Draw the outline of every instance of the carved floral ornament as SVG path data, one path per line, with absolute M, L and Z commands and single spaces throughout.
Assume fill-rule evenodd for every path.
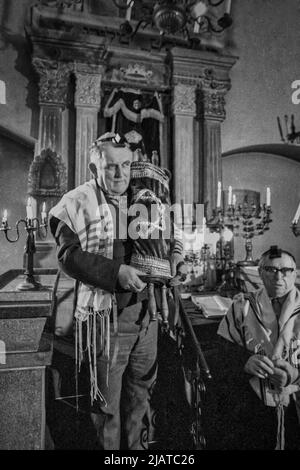
M 39 101 L 42 103 L 49 103 L 66 105 L 67 100 L 69 77 L 73 68 L 72 64 L 46 60 L 38 58 L 34 58 L 32 62 L 35 69 L 40 76 L 39 89 Z
M 122 74 L 124 79 L 131 79 L 145 81 L 149 83 L 151 80 L 153 76 L 153 74 L 152 70 L 146 70 L 146 68 L 144 65 L 136 63 L 137 64 L 130 64 L 126 67 L 128 68 L 121 67 L 120 70 L 121 74 Z
M 202 77 L 200 77 L 200 81 L 199 82 L 202 87 L 208 89 L 222 91 L 226 93 L 231 88 L 231 84 L 230 79 L 224 79 L 216 78 L 215 74 L 214 69 L 205 69 Z
M 202 97 L 203 107 L 203 111 L 204 117 L 209 118 L 209 117 L 224 120 L 226 116 L 225 107 L 225 100 L 224 93 L 212 92 L 211 90 L 207 91 L 208 90 L 203 90 Z
M 72 8 L 75 10 L 77 10 L 81 11 L 83 8 L 83 4 L 84 4 L 83 0 L 38 0 L 38 4 L 42 5 L 40 6 L 54 7 L 59 9 Z
M 138 86 L 149 85 L 154 87 L 161 86 L 165 84 L 165 79 L 163 75 L 165 73 L 165 69 L 157 68 L 148 68 L 147 64 L 139 63 L 132 63 L 124 66 L 120 64 L 111 69 L 107 77 L 114 81 L 133 84 L 133 83 Z
M 231 87 L 231 83 L 229 79 L 216 79 L 212 69 L 205 69 L 203 75 L 193 76 L 176 76 L 175 81 L 173 99 L 173 110 L 175 114 L 195 115 L 197 110 L 197 115 L 209 118 L 214 118 L 218 120 L 224 120 L 226 115 L 225 110 L 225 96 L 227 92 Z
M 184 114 L 194 116 L 196 113 L 196 103 L 195 86 L 193 86 L 182 84 L 178 84 L 174 86 L 173 106 L 173 110 L 174 114 Z
M 80 73 L 76 72 L 76 87 L 75 102 L 77 106 L 80 105 L 100 107 L 101 99 L 101 75 L 90 74 Z
M 67 175 L 65 166 L 60 155 L 50 149 L 43 149 L 40 155 L 36 155 L 30 166 L 28 177 L 28 194 L 35 196 L 45 196 L 49 197 L 52 196 L 61 197 L 67 190 Z M 43 171 L 48 167 L 51 171 L 51 180 L 51 185 L 49 186 L 47 181 L 47 188 L 43 187 Z

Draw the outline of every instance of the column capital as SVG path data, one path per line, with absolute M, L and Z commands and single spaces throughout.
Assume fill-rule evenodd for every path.
M 219 121 L 223 121 L 226 117 L 225 104 L 225 96 L 231 87 L 231 82 L 229 78 L 223 79 L 216 77 L 214 69 L 210 68 L 206 68 L 203 72 L 203 74 L 200 78 L 199 83 L 199 91 L 198 95 L 199 99 L 199 112 L 196 114 L 205 119 L 211 119 Z
M 57 61 L 47 60 L 36 57 L 33 57 L 32 63 L 40 78 L 39 87 L 39 100 L 40 104 L 58 104 L 64 106 L 67 104 L 68 90 L 69 76 L 73 68 L 72 64 Z
M 182 83 L 176 83 L 173 88 L 173 113 L 177 115 L 181 115 L 194 116 L 196 115 L 196 86 L 194 85 Z
M 215 91 L 210 89 L 204 89 L 200 95 L 200 116 L 205 119 L 211 119 L 217 121 L 224 121 L 226 117 L 225 104 L 225 100 L 224 93 Z
M 81 71 L 76 70 L 75 74 L 76 78 L 75 104 L 76 107 L 80 106 L 89 107 L 100 108 L 101 100 L 101 84 L 102 74 L 89 73 Z

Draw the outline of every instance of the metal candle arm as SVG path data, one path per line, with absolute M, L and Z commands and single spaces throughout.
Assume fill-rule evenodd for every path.
M 36 252 L 34 231 L 39 234 L 40 238 L 45 239 L 47 235 L 47 222 L 45 218 L 41 225 L 37 218 L 30 219 L 26 218 L 27 219 L 21 219 L 16 222 L 16 238 L 14 239 L 9 238 L 8 233 L 12 228 L 8 226 L 8 221 L 3 221 L 0 230 L 4 232 L 6 240 L 10 243 L 14 243 L 19 241 L 20 236 L 20 232 L 19 227 L 22 222 L 25 227 L 27 234 L 26 243 L 24 249 L 26 256 L 25 280 L 17 286 L 16 290 L 38 290 L 42 288 L 42 285 L 35 279 L 33 266 L 34 264 L 34 253 Z M 45 233 L 43 235 L 39 229 L 43 228 Z

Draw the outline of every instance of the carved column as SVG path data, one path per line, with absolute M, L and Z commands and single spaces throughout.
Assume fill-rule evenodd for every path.
M 174 86 L 173 93 L 173 115 L 174 137 L 173 175 L 174 197 L 176 202 L 183 200 L 186 204 L 194 202 L 193 185 L 194 142 L 194 119 L 196 111 L 195 86 L 179 83 Z
M 175 156 L 176 163 L 175 167 L 179 174 L 174 175 L 176 179 L 182 181 L 181 186 L 178 180 L 176 186 L 176 197 L 178 201 L 177 187 L 181 198 L 183 193 L 190 200 L 193 191 L 193 201 L 208 204 L 208 216 L 212 207 L 216 205 L 217 181 L 222 178 L 221 161 L 221 123 L 225 118 L 224 97 L 230 86 L 229 71 L 238 58 L 228 55 L 223 55 L 207 51 L 194 50 L 175 47 L 171 51 L 168 59 L 172 65 L 173 82 L 190 84 L 182 94 L 186 97 L 190 94 L 190 105 L 186 106 L 186 116 L 182 123 L 182 127 L 185 121 L 189 120 L 189 128 L 180 128 L 180 121 L 175 117 L 175 124 L 176 128 L 174 138 L 177 146 L 181 145 L 183 152 L 181 156 L 182 161 L 180 166 L 178 150 Z M 191 125 L 195 113 L 195 100 L 197 105 L 197 117 Z M 193 160 L 191 154 L 194 150 Z M 181 144 L 178 143 L 181 138 Z
M 102 75 L 100 70 L 96 73 L 89 73 L 78 69 L 75 71 L 76 81 L 75 106 L 76 106 L 76 149 L 75 172 L 75 186 L 83 183 L 89 179 L 88 161 L 89 149 L 90 145 L 97 137 L 98 112 L 99 112 L 101 101 L 101 79 Z
M 201 175 L 199 179 L 199 191 L 200 200 L 207 204 L 206 208 L 208 217 L 211 215 L 211 210 L 216 207 L 217 197 L 217 187 L 218 181 L 222 181 L 222 167 L 221 156 L 222 152 L 221 139 L 221 124 L 225 117 L 225 100 L 224 96 L 228 88 L 219 90 L 204 87 L 200 93 L 200 105 L 202 117 L 200 121 L 200 131 L 201 135 L 200 146 L 200 153 L 202 153 L 202 158 Z
M 42 150 L 49 148 L 53 151 L 61 155 L 67 169 L 68 167 L 68 111 L 66 107 L 67 103 L 69 76 L 72 68 L 70 64 L 37 58 L 33 58 L 33 64 L 40 77 L 39 88 L 39 99 L 40 109 L 39 132 L 38 147 L 35 153 L 40 154 Z

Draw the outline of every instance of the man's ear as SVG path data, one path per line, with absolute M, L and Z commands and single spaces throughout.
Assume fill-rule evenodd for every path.
M 89 168 L 92 173 L 97 180 L 98 175 L 97 173 L 97 169 L 96 165 L 92 162 L 90 163 L 89 164 Z

